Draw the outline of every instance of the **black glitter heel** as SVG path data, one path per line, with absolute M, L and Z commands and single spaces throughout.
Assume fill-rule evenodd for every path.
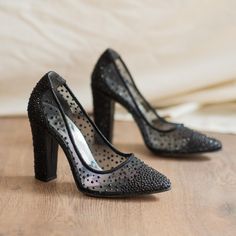
M 58 143 L 63 150 L 70 165 L 75 182 L 79 190 L 88 195 L 99 197 L 131 196 L 143 194 L 149 194 L 167 191 L 170 189 L 171 183 L 164 175 L 145 164 L 131 153 L 122 153 L 110 144 L 87 114 L 77 99 L 67 85 L 65 80 L 54 72 L 49 72 L 39 81 L 33 90 L 28 103 L 28 115 L 32 130 L 35 161 L 35 177 L 40 180 L 44 181 L 48 181 L 56 178 Z M 108 107 L 113 107 L 112 103 L 99 94 L 94 94 L 100 98 L 101 105 Z M 111 120 L 111 109 L 109 109 L 109 114 L 105 118 Z
M 33 140 L 34 152 L 34 159 L 35 177 L 36 179 L 47 182 L 56 178 L 57 176 L 56 171 L 57 173 L 57 164 L 58 148 L 58 144 L 56 140 L 48 133 L 46 129 L 43 129 L 39 126 L 37 124 L 31 123 L 31 127 Z
M 156 111 L 147 101 L 142 95 L 136 86 L 134 81 L 127 67 L 118 53 L 111 49 L 107 49 L 100 57 L 92 73 L 92 83 L 94 110 L 94 118 L 97 125 L 107 138 L 111 141 L 113 125 L 113 112 L 112 107 L 108 101 L 113 101 L 117 102 L 127 109 L 132 115 L 140 130 L 146 145 L 152 152 L 162 155 L 176 155 L 200 153 L 216 151 L 222 148 L 221 142 L 213 138 L 208 137 L 201 133 L 188 128 L 182 124 L 172 123 L 159 116 Z M 105 113 L 105 119 L 102 118 Z

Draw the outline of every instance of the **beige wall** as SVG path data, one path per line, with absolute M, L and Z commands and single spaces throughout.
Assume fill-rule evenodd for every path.
M 53 1 L 14 0 L 10 1 L 0 1 L 0 114 L 21 114 L 26 112 L 26 103 L 33 86 L 44 73 L 53 69 L 67 79 L 69 85 L 73 87 L 82 103 L 87 109 L 91 109 L 90 74 L 97 57 L 106 47 L 111 47 L 120 52 L 134 76 L 142 92 L 156 105 L 162 106 L 193 101 L 203 104 L 236 101 L 236 0 L 191 0 L 187 1 L 177 0 L 160 1 L 156 0 L 139 0 L 129 1 L 125 0 L 113 1 L 82 0 Z

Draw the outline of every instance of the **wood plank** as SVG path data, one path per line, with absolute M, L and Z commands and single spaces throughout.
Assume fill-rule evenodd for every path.
M 165 193 L 142 197 L 122 199 L 99 199 L 86 196 L 77 190 L 65 157 L 61 150 L 59 156 L 58 179 L 49 183 L 43 183 L 34 179 L 33 174 L 33 159 L 31 135 L 27 118 L 6 118 L 0 120 L 0 235 L 40 235 L 141 235 L 179 235 L 184 236 L 195 235 L 236 236 L 236 136 L 216 134 L 214 135 L 223 141 L 224 148 L 221 152 L 198 156 L 188 156 L 180 158 L 166 158 L 153 155 L 144 145 L 137 127 L 131 122 L 117 122 L 115 128 L 115 145 L 124 151 L 135 153 L 147 163 L 167 175 L 172 181 L 172 190 Z

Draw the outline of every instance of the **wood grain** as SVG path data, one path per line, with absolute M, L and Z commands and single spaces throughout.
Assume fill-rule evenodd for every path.
M 60 149 L 58 176 L 57 180 L 47 183 L 43 183 L 34 179 L 33 174 L 33 158 L 31 136 L 28 122 L 26 118 L 0 119 L 0 236 L 19 235 L 87 235 L 141 235 L 174 235 L 189 236 L 193 235 L 236 236 L 236 136 L 215 134 L 215 136 L 223 141 L 224 147 L 223 151 L 201 156 L 190 156 L 179 158 L 165 158 L 154 155 L 147 150 L 143 143 L 137 127 L 132 122 L 117 122 L 115 128 L 115 145 L 124 151 L 134 152 L 147 163 L 164 173 L 172 180 L 172 190 L 165 193 L 142 197 L 122 199 L 98 199 L 86 196 L 78 191 L 73 180 L 67 161 Z

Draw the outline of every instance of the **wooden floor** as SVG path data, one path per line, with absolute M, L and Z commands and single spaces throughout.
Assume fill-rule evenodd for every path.
M 172 190 L 164 193 L 142 197 L 122 199 L 98 199 L 86 196 L 77 190 L 64 154 L 60 151 L 58 175 L 58 179 L 49 183 L 43 183 L 34 179 L 33 174 L 33 159 L 31 137 L 28 121 L 24 118 L 0 119 L 0 236 L 19 235 L 28 235 L 32 236 L 43 235 L 83 235 L 88 236 L 93 235 L 125 235 L 129 236 L 138 235 L 142 236 L 147 235 L 174 235 L 189 236 L 193 235 L 202 236 L 208 235 L 221 236 L 236 236 L 236 136 L 230 135 L 214 135 L 223 141 L 224 150 L 217 153 L 201 156 L 178 158 L 161 158 L 150 153 L 146 148 L 135 125 L 130 122 L 118 122 L 115 127 L 115 145 L 124 151 L 134 152 L 147 163 L 166 174 L 172 180 Z

